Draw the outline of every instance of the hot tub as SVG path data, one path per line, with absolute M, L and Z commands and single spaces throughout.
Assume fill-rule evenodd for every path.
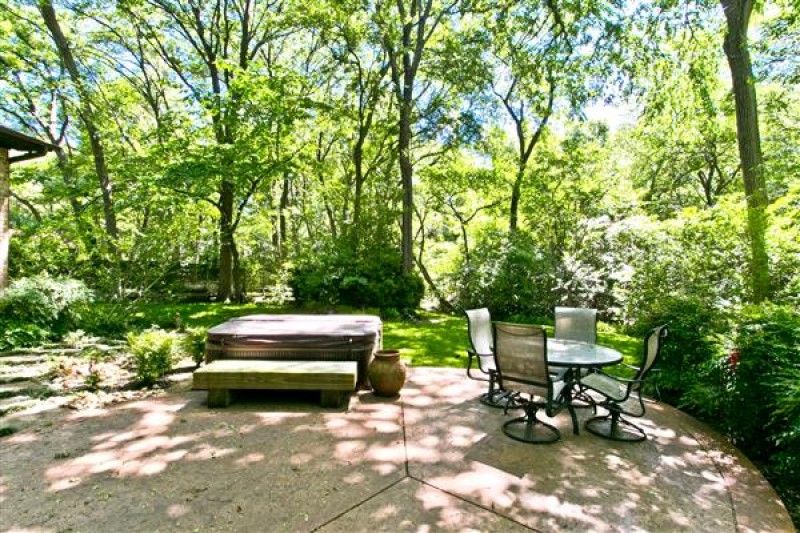
M 219 359 L 236 359 L 354 361 L 358 362 L 358 383 L 360 387 L 368 386 L 367 367 L 374 352 L 382 347 L 382 324 L 379 317 L 368 315 L 250 315 L 229 320 L 208 330 L 205 352 L 206 363 Z

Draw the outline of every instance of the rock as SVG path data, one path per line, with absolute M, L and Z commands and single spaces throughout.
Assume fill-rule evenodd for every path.
M 46 377 L 50 373 L 51 369 L 49 364 L 42 363 L 42 364 L 19 366 L 4 366 L 0 365 L 0 384 L 5 384 L 42 378 Z
M 23 392 L 28 390 L 44 388 L 37 382 L 29 380 L 21 381 L 0 384 L 0 399 L 8 398 L 19 395 Z
M 24 395 L 20 395 L 0 400 L 0 416 L 4 416 L 7 414 L 25 409 L 34 405 L 38 401 L 36 400 Z
M 37 364 L 47 362 L 47 355 L 41 354 L 35 354 L 30 353 L 22 355 L 6 356 L 0 359 L 0 366 L 5 365 L 13 366 L 18 365 Z

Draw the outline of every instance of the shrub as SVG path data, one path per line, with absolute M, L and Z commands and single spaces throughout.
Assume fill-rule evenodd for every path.
M 0 336 L 0 350 L 4 351 L 22 347 L 34 346 L 53 338 L 52 332 L 35 324 L 24 323 L 14 320 L 0 319 L 0 330 L 2 330 L 2 336 Z
M 198 327 L 196 328 L 188 328 L 183 336 L 181 340 L 180 347 L 182 353 L 192 358 L 197 365 L 200 365 L 204 358 L 205 352 L 205 345 L 207 334 L 207 328 Z
M 121 337 L 130 329 L 131 323 L 129 310 L 123 306 L 118 304 L 96 304 L 89 307 L 82 313 L 78 324 L 82 330 L 90 334 L 103 337 Z
M 326 254 L 320 254 L 303 262 L 293 270 L 289 284 L 298 303 L 319 303 L 329 305 L 348 305 L 356 307 L 375 307 L 381 309 L 395 308 L 403 313 L 413 312 L 419 305 L 424 292 L 423 282 L 417 274 L 402 274 L 400 256 L 395 252 L 379 251 L 355 255 L 345 251 L 334 251 Z
M 800 414 L 797 382 L 790 386 L 800 367 L 800 314 L 789 306 L 764 305 L 748 307 L 743 311 L 735 342 L 741 354 L 734 379 L 731 415 L 729 422 L 732 436 L 740 446 L 757 454 L 769 454 L 769 447 L 762 445 L 768 440 L 780 453 L 788 442 L 797 442 L 800 431 Z M 795 454 L 794 468 L 800 467 L 800 458 Z
M 523 233 L 510 237 L 489 231 L 473 250 L 473 261 L 462 265 L 453 282 L 457 305 L 462 308 L 488 307 L 494 316 L 500 319 L 516 316 L 551 317 L 553 307 L 559 303 L 555 289 L 555 263 Z
M 133 359 L 136 378 L 142 385 L 149 386 L 165 375 L 173 366 L 175 351 L 175 335 L 156 327 L 137 333 L 128 334 L 127 339 Z
M 81 281 L 63 278 L 52 278 L 48 274 L 15 280 L 0 298 L 0 330 L 2 334 L 1 349 L 34 345 L 48 339 L 55 338 L 66 332 L 80 320 L 81 314 L 92 299 L 92 294 Z
M 706 400 L 719 397 L 724 384 L 722 372 L 724 368 L 723 348 L 718 338 L 726 326 L 720 312 L 698 298 L 685 296 L 674 296 L 651 301 L 649 308 L 639 309 L 634 318 L 634 325 L 630 328 L 633 335 L 643 338 L 648 330 L 660 324 L 667 324 L 669 328 L 668 337 L 663 346 L 657 366 L 659 371 L 651 374 L 649 380 L 658 385 L 664 399 L 674 404 L 686 404 L 703 409 L 713 408 Z
M 101 373 L 97 368 L 98 364 L 107 358 L 107 354 L 99 349 L 91 346 L 84 348 L 81 352 L 81 356 L 88 360 L 88 373 L 84 379 L 84 383 L 89 391 L 97 391 L 99 388 L 104 376 Z
M 800 454 L 796 451 L 800 450 L 800 361 L 796 361 L 793 366 L 780 371 L 773 387 L 774 399 L 772 403 L 774 410 L 771 420 L 771 425 L 777 430 L 774 439 L 778 450 L 772 458 L 772 468 L 789 486 L 800 487 Z

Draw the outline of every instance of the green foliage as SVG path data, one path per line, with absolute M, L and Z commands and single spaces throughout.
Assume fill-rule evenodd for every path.
M 669 329 L 668 337 L 662 349 L 657 367 L 659 371 L 654 373 L 648 378 L 658 385 L 664 398 L 674 404 L 680 404 L 685 401 L 682 396 L 696 386 L 701 387 L 707 383 L 723 351 L 719 338 L 725 327 L 725 323 L 718 310 L 699 298 L 688 296 L 661 297 L 650 302 L 648 307 L 638 309 L 636 315 L 632 317 L 634 323 L 630 332 L 641 339 L 653 327 L 663 324 L 667 325 Z M 703 402 L 700 407 L 706 409 L 707 405 Z M 695 390 L 693 394 L 699 394 L 700 390 Z
M 23 347 L 34 346 L 48 340 L 52 339 L 53 335 L 50 331 L 35 324 L 26 324 L 11 320 L 4 320 L 0 326 L 2 329 L 2 339 L 0 339 L 0 350 L 9 350 Z
M 96 367 L 97 364 L 105 359 L 106 355 L 105 353 L 94 346 L 82 349 L 81 356 L 89 361 L 89 371 L 84 379 L 84 383 L 90 391 L 94 391 L 98 390 L 102 381 L 102 376 Z
M 127 336 L 127 340 L 132 355 L 136 378 L 143 386 L 149 386 L 153 384 L 170 370 L 174 362 L 176 347 L 175 335 L 154 326 L 140 333 L 132 333 Z
M 475 248 L 473 255 L 481 260 L 463 264 L 454 281 L 457 305 L 465 309 L 487 306 L 496 318 L 502 319 L 515 315 L 524 315 L 538 317 L 551 316 L 553 307 L 557 302 L 553 289 L 554 283 L 553 260 L 532 242 L 529 236 L 520 233 L 511 237 L 507 237 L 499 233 L 490 232 L 485 235 Z
M 774 471 L 782 478 L 796 487 L 800 486 L 800 456 L 797 452 L 800 448 L 800 362 L 795 362 L 793 366 L 778 371 L 772 391 L 775 399 L 773 404 L 774 408 L 771 421 L 778 430 L 774 437 L 778 451 L 770 458 Z
M 84 331 L 90 334 L 106 337 L 122 337 L 129 329 L 131 320 L 130 311 L 127 306 L 116 304 L 98 304 L 87 307 L 83 312 L 78 325 Z
M 330 305 L 348 305 L 356 307 L 375 307 L 381 309 L 396 309 L 406 313 L 416 311 L 424 292 L 424 284 L 417 274 L 402 274 L 399 255 L 393 252 L 378 250 L 364 252 L 356 256 L 347 252 L 335 251 L 308 259 L 293 270 L 289 283 L 298 304 L 319 303 Z
M 194 362 L 198 365 L 203 361 L 205 354 L 205 345 L 207 334 L 207 328 L 199 327 L 187 328 L 181 339 L 180 345 L 180 349 L 182 353 L 192 358 Z
M 702 301 L 709 308 L 726 309 L 742 303 L 748 296 L 746 277 L 747 248 L 743 230 L 744 207 L 740 202 L 726 201 L 713 208 L 702 210 L 691 208 L 683 210 L 677 218 L 661 221 L 648 217 L 631 217 L 608 229 L 608 258 L 618 265 L 613 288 L 613 299 L 620 308 L 621 318 L 631 324 L 640 310 L 650 308 L 655 301 L 676 294 L 685 294 Z
M 4 426 L 0 427 L 0 438 L 6 437 L 11 435 L 17 432 L 18 428 L 11 426 Z
M 797 428 L 800 423 L 798 405 L 797 386 L 786 386 L 800 367 L 800 313 L 790 307 L 767 304 L 746 308 L 742 314 L 735 343 L 740 351 L 740 359 L 734 379 L 731 418 L 730 422 L 732 435 L 743 448 L 766 456 L 765 440 L 780 449 L 793 442 L 797 443 L 798 435 Z
M 0 299 L 0 330 L 2 334 L 0 341 L 0 349 L 29 346 L 60 336 L 80 321 L 82 313 L 94 297 L 82 281 L 69 279 L 53 278 L 44 274 L 28 278 L 24 278 L 14 281 Z

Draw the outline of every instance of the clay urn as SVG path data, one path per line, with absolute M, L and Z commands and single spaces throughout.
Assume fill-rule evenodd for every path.
M 374 390 L 375 394 L 379 396 L 390 397 L 396 396 L 402 388 L 405 382 L 407 371 L 405 363 L 400 360 L 400 355 L 399 350 L 391 349 L 376 351 L 368 369 L 368 374 L 370 382 Z

